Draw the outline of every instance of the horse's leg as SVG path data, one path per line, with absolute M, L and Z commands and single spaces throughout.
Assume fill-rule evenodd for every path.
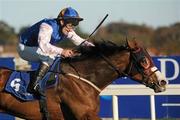
M 6 111 L 10 114 L 21 118 L 28 119 L 37 119 L 37 120 L 41 119 L 39 112 L 37 108 L 38 106 L 38 102 L 21 102 L 16 99 L 9 94 L 5 93 L 0 93 L 0 105 L 1 109 L 3 109 L 6 113 Z
M 36 101 L 26 102 L 22 102 L 16 99 L 12 96 L 9 94 L 0 92 L 0 108 L 5 111 L 6 111 L 10 114 L 24 119 L 33 120 L 41 120 L 41 114 L 39 108 L 39 104 L 37 100 Z M 55 101 L 53 97 L 49 97 L 49 93 L 47 96 L 47 102 L 48 110 L 50 114 L 50 118 L 57 120 L 64 120 L 60 107 L 59 103 Z
M 47 90 L 46 94 L 47 93 L 46 97 L 47 96 L 46 98 L 48 111 L 50 115 L 50 118 L 53 120 L 64 120 L 64 118 L 63 114 L 61 110 L 60 100 L 57 96 L 57 93 L 54 92 L 54 90 L 51 89 Z

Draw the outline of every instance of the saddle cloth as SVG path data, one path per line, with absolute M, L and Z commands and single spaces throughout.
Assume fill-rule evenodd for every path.
M 13 95 L 17 98 L 23 101 L 31 101 L 37 99 L 36 96 L 27 92 L 27 88 L 29 83 L 30 83 L 30 79 L 31 79 L 33 75 L 36 71 L 13 71 L 10 76 L 5 86 L 5 90 Z M 60 72 L 60 69 L 57 68 L 60 68 L 60 60 L 62 60 L 58 57 L 57 57 L 54 62 L 51 66 L 49 71 L 51 71 L 52 72 L 47 72 L 46 74 L 40 82 L 40 85 L 43 90 L 44 90 L 49 87 L 54 86 L 57 84 L 58 84 L 59 81 L 57 75 L 58 77 L 58 72 Z M 57 69 L 57 73 L 53 73 L 52 75 L 53 70 Z
M 29 83 L 30 83 L 30 79 L 32 75 L 36 71 L 29 71 L 31 72 L 23 71 L 13 71 L 10 76 L 5 86 L 5 91 L 9 92 L 10 93 L 16 97 L 17 98 L 23 101 L 29 101 L 36 100 L 37 98 L 36 96 L 32 94 L 27 92 L 27 88 Z M 40 84 L 43 89 L 44 89 L 53 85 L 55 85 L 57 80 L 55 78 L 53 82 L 52 81 L 48 82 L 51 84 L 46 84 L 47 80 L 48 81 L 51 74 L 49 71 L 44 77 Z M 57 78 L 56 75 L 55 77 Z

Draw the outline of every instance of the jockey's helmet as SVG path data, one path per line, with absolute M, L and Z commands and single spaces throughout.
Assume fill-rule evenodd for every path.
M 79 22 L 83 20 L 83 18 L 79 17 L 79 15 L 77 11 L 71 7 L 67 7 L 67 8 L 62 9 L 59 14 L 57 18 L 60 20 L 63 20 L 67 23 L 71 22 L 69 23 L 74 23 L 75 26 L 78 25 Z

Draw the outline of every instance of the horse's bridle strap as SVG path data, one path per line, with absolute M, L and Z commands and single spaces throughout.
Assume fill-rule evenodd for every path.
M 78 79 L 85 82 L 94 88 L 100 93 L 102 90 L 99 88 L 94 84 L 88 80 L 87 79 L 83 78 L 71 73 L 66 73 L 66 75 L 68 75 Z
M 158 68 L 156 67 L 152 67 L 154 68 L 150 68 L 152 69 L 152 73 L 150 75 L 146 76 L 146 75 L 142 77 L 144 77 L 143 82 L 146 83 L 147 83 L 147 81 L 149 78 L 150 77 L 158 71 Z
M 121 76 L 121 72 L 120 72 L 118 68 L 117 70 L 117 67 L 112 63 L 110 61 L 107 57 L 102 54 L 99 53 L 99 54 L 108 65 L 110 65 L 113 70 L 116 71 L 116 72 L 118 75 L 119 78 Z

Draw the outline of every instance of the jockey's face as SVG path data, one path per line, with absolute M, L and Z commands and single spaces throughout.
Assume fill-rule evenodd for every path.
M 69 24 L 64 25 L 62 29 L 62 32 L 64 35 L 68 35 L 68 32 L 70 32 L 74 30 L 75 26 L 71 25 L 73 24 L 67 23 Z
M 67 21 L 61 20 L 60 22 L 63 27 L 62 28 L 62 33 L 65 35 L 69 34 L 67 33 L 73 31 L 77 25 L 78 25 L 79 21 L 74 21 L 70 20 L 72 21 L 69 21 L 65 20 Z

